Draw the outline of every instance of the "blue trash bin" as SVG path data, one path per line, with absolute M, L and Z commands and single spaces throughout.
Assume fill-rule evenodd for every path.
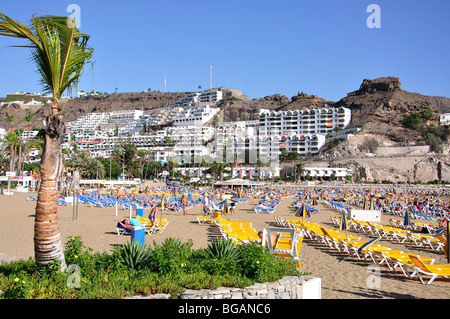
M 141 245 L 145 245 L 145 228 L 142 226 L 132 226 L 131 231 L 131 243 L 135 242 L 141 244 Z

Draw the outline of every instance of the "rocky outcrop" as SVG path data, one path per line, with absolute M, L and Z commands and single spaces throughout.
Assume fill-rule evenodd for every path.
M 348 96 L 362 95 L 367 94 L 374 94 L 380 92 L 390 92 L 401 91 L 401 84 L 398 78 L 394 77 L 383 77 L 372 80 L 364 79 L 361 85 L 359 90 L 349 93 Z

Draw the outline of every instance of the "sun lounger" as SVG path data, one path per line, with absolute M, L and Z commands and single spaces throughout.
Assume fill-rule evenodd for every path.
M 116 226 L 116 230 L 118 235 L 129 234 L 131 234 L 131 230 L 126 228 L 123 226 L 118 222 Z
M 448 278 L 450 275 L 450 264 L 436 264 L 428 265 L 423 262 L 421 258 L 413 255 L 409 255 L 409 256 L 413 263 L 416 271 L 411 277 L 415 276 L 416 274 L 424 285 L 425 283 L 423 275 L 432 276 L 426 284 L 430 284 L 438 277 L 443 277 Z

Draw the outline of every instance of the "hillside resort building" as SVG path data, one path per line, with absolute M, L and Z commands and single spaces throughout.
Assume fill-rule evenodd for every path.
M 158 111 L 122 110 L 103 113 L 89 113 L 71 122 L 66 123 L 67 133 L 67 142 L 65 146 L 70 148 L 75 143 L 78 152 L 88 152 L 93 157 L 110 157 L 114 149 L 121 143 L 133 143 L 140 149 L 149 151 L 151 161 L 168 162 L 171 157 L 179 164 L 192 163 L 200 163 L 205 156 L 218 161 L 255 164 L 259 161 L 267 163 L 278 163 L 282 151 L 294 152 L 304 156 L 317 154 L 334 131 L 346 128 L 351 119 L 351 110 L 345 107 L 335 108 L 330 107 L 277 111 L 260 108 L 258 120 L 234 122 L 218 122 L 219 110 L 218 104 L 222 99 L 241 95 L 240 90 L 229 90 L 224 87 L 191 94 L 179 100 L 171 106 Z M 312 170 L 310 174 L 328 174 Z M 246 169 L 243 173 L 247 176 L 253 174 Z

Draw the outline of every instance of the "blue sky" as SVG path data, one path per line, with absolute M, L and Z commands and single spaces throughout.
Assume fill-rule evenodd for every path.
M 252 99 L 278 93 L 291 97 L 301 91 L 335 101 L 358 89 L 363 80 L 386 76 L 399 76 L 403 89 L 427 95 L 450 96 L 450 0 L 419 1 L 415 0 L 314 0 L 286 0 L 272 1 L 258 0 L 222 1 L 150 0 L 146 1 L 64 0 L 3 1 L 0 12 L 23 22 L 28 22 L 33 14 L 70 15 L 73 11 L 67 12 L 67 7 L 73 3 L 80 7 L 81 31 L 91 35 L 90 44 L 95 50 L 93 68 L 87 67 L 77 90 L 109 92 L 140 92 L 148 89 L 164 91 L 164 78 L 167 78 L 167 91 L 195 91 L 200 84 L 203 90 L 209 88 L 210 65 L 213 65 L 213 87 L 224 86 L 241 90 Z M 0 97 L 15 91 L 41 92 L 41 88 L 27 49 L 9 47 L 23 42 L 3 36 L 0 40 Z M 368 29 L 366 21 L 370 14 L 366 10 L 369 4 L 378 4 L 381 10 L 381 28 Z

